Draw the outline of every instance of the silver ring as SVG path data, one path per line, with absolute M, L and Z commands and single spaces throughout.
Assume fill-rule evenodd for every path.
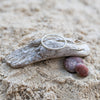
M 61 49 L 65 47 L 67 43 L 66 39 L 62 36 L 55 34 L 49 34 L 44 36 L 43 36 L 41 40 L 41 42 L 42 46 L 43 46 L 48 49 L 53 50 L 57 50 Z M 59 48 L 55 48 L 49 47 L 44 44 L 44 39 L 45 39 L 49 36 L 54 36 L 52 37 L 56 36 L 54 37 L 59 37 L 63 39 L 64 43 L 64 45 L 63 46 Z

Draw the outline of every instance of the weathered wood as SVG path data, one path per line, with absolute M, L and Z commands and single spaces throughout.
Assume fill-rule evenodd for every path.
M 78 43 L 72 41 L 74 40 L 66 38 L 67 42 L 67 44 L 65 48 L 58 50 L 51 50 L 47 49 L 41 45 L 41 41 L 40 39 L 38 40 L 33 41 L 24 47 L 13 52 L 9 55 L 5 57 L 6 63 L 10 65 L 11 67 L 16 68 L 24 67 L 24 66 L 37 62 L 45 60 L 52 58 L 56 58 L 70 56 L 77 56 L 84 57 L 88 55 L 89 55 L 90 50 L 87 44 L 81 43 L 82 42 Z

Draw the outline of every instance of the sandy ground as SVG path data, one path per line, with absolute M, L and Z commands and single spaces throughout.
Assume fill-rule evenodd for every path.
M 100 100 L 100 0 L 0 0 L 0 100 Z M 12 52 L 13 51 L 27 44 L 29 41 L 40 38 L 46 34 L 52 34 L 50 33 L 63 35 L 66 37 L 77 38 L 81 40 L 86 42 L 89 46 L 91 50 L 90 55 L 84 59 L 85 64 L 86 64 L 89 69 L 89 76 L 85 78 L 82 78 L 76 75 L 77 74 L 72 74 L 68 72 L 64 69 L 63 62 L 64 59 L 56 59 L 45 61 L 39 63 L 33 64 L 23 68 L 19 69 L 13 69 L 11 68 L 7 65 L 6 64 L 4 60 L 5 56 Z

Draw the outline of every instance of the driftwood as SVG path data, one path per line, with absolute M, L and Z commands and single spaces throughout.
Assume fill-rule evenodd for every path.
M 43 45 L 42 47 L 41 40 L 42 39 L 36 40 L 35 40 L 30 43 L 24 47 L 13 52 L 9 55 L 5 57 L 6 63 L 10 65 L 11 67 L 16 68 L 24 67 L 24 66 L 37 62 L 45 60 L 52 58 L 56 58 L 70 56 L 75 56 L 84 57 L 88 55 L 89 55 L 90 50 L 89 49 L 88 45 L 84 43 L 79 42 L 77 43 L 78 42 L 73 42 L 73 40 L 68 38 L 66 38 L 67 44 L 65 48 L 58 50 L 50 50 L 46 48 Z

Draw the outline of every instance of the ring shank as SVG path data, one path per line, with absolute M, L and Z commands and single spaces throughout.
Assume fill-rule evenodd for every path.
M 58 50 L 64 48 L 65 48 L 67 42 L 65 38 L 62 36 L 55 34 L 49 34 L 44 36 L 43 36 L 41 40 L 41 42 L 42 46 L 43 46 L 48 49 L 53 50 Z M 49 36 L 54 37 L 59 37 L 63 39 L 64 43 L 64 45 L 63 46 L 59 48 L 55 48 L 49 47 L 45 45 L 44 41 L 47 37 L 51 37 Z

